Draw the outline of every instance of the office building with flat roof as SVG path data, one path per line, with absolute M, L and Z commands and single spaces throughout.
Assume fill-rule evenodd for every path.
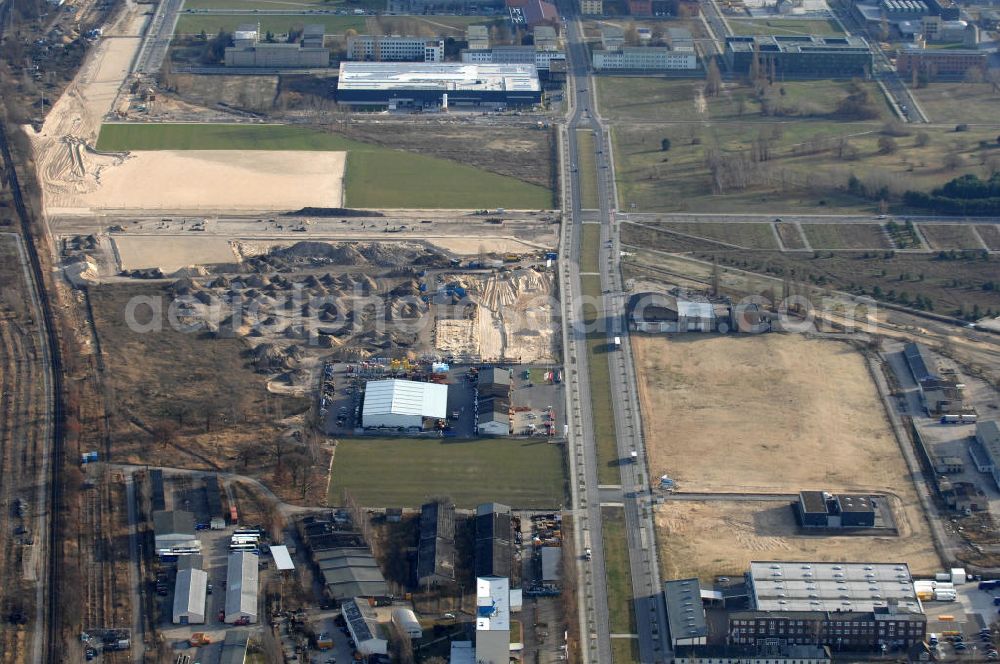
M 444 58 L 444 41 L 440 39 L 431 39 L 398 35 L 390 36 L 357 35 L 347 38 L 346 54 L 347 60 L 358 61 L 391 62 L 441 62 Z
M 751 71 L 755 58 L 761 72 L 778 76 L 807 77 L 868 77 L 872 71 L 873 57 L 869 44 L 864 38 L 851 35 L 839 36 L 752 35 L 748 36 L 731 36 L 726 38 L 724 58 L 730 70 L 736 74 L 746 74 Z
M 616 50 L 594 50 L 592 56 L 594 69 L 598 71 L 618 70 L 629 71 L 683 70 L 694 70 L 698 67 L 697 57 L 693 50 L 689 51 L 675 51 L 666 47 L 623 47 Z

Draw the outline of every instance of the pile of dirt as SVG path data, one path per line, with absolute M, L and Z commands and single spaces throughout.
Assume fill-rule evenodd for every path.
M 283 348 L 273 343 L 260 343 L 251 352 L 252 360 L 257 372 L 262 373 L 272 373 L 287 372 L 297 370 L 304 356 L 302 349 L 294 344 Z
M 246 264 L 252 270 L 259 272 L 277 271 L 286 272 L 294 268 L 328 265 L 360 267 L 395 268 L 402 266 L 418 265 L 427 267 L 448 265 L 448 258 L 439 252 L 420 244 L 395 243 L 391 244 L 374 242 L 368 243 L 338 243 L 314 241 L 302 241 L 287 247 L 275 247 L 265 254 L 248 258 Z

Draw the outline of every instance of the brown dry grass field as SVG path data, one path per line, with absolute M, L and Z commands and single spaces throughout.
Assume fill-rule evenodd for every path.
M 860 490 L 891 493 L 898 498 L 897 515 L 902 531 L 925 542 L 932 553 L 928 530 L 897 442 L 893 437 L 863 357 L 847 343 L 788 334 L 729 336 L 690 334 L 667 337 L 633 337 L 650 471 L 654 475 L 670 474 L 684 492 L 770 492 L 793 493 L 803 489 Z M 709 528 L 699 518 L 697 530 L 709 533 L 717 552 L 747 548 L 734 528 Z M 691 556 L 710 566 L 719 555 L 708 550 Z M 696 546 L 670 534 L 669 546 Z M 679 507 L 667 507 L 660 517 L 668 519 Z M 847 554 L 832 546 L 830 556 Z
M 992 225 L 977 225 L 976 230 L 990 250 L 1000 250 L 1000 227 Z
M 803 534 L 797 527 L 790 505 L 784 502 L 764 501 L 669 501 L 657 508 L 655 517 L 660 545 L 662 575 L 666 578 L 698 577 L 708 582 L 718 575 L 740 575 L 752 560 L 872 561 L 879 562 L 906 560 L 915 574 L 935 572 L 941 564 L 924 528 L 915 529 L 905 522 L 898 537 L 843 536 L 835 537 Z
M 931 249 L 939 250 L 958 249 L 982 249 L 982 245 L 978 240 L 971 226 L 954 224 L 919 224 L 918 227 Z

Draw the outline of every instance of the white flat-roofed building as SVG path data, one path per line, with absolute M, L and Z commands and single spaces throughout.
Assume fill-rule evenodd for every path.
M 360 61 L 393 62 L 441 62 L 444 57 L 444 40 L 395 35 L 391 36 L 360 35 L 347 38 L 346 56 L 349 60 Z
M 424 418 L 441 419 L 446 418 L 447 402 L 447 385 L 396 379 L 368 381 L 366 387 L 362 415 L 363 427 L 416 428 L 422 428 Z
M 528 64 L 507 64 L 495 65 L 464 63 L 378 63 L 342 62 L 340 68 L 337 89 L 337 101 L 341 104 L 365 106 L 387 106 L 391 108 L 407 106 L 427 107 L 449 105 L 525 106 L 538 104 L 541 100 L 541 89 L 536 66 Z
M 246 619 L 251 623 L 256 623 L 258 616 L 258 556 L 250 552 L 242 551 L 231 552 L 228 559 L 227 578 L 224 618 L 224 622 L 232 624 Z
M 208 574 L 204 570 L 188 568 L 178 571 L 176 576 L 173 606 L 173 624 L 205 624 Z
M 752 608 L 761 611 L 786 611 L 871 612 L 878 608 L 892 607 L 896 612 L 923 613 L 907 563 L 827 563 L 805 562 L 751 562 L 747 576 Z
M 477 664 L 508 664 L 510 659 L 511 645 L 510 637 L 511 613 L 520 609 L 521 601 L 521 590 L 511 591 L 509 583 L 509 578 L 491 576 L 489 577 L 477 577 L 476 636 L 475 643 Z
M 598 71 L 609 70 L 692 70 L 697 68 L 697 55 L 692 51 L 675 51 L 665 47 L 623 47 L 617 50 L 594 50 L 593 55 L 593 68 Z

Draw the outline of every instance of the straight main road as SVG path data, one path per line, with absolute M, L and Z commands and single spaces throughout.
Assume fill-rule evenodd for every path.
M 634 370 L 628 339 L 627 326 L 623 325 L 625 300 L 622 287 L 613 164 L 609 135 L 596 107 L 588 53 L 574 5 L 564 1 L 561 11 L 570 18 L 565 28 L 573 109 L 567 123 L 568 157 L 572 166 L 569 178 L 568 222 L 571 252 L 563 251 L 573 271 L 564 301 L 565 319 L 574 323 L 567 353 L 576 359 L 575 380 L 569 385 L 578 406 L 589 403 L 589 368 L 587 364 L 586 330 L 580 321 L 583 294 L 579 277 L 580 232 L 583 224 L 581 181 L 576 165 L 580 163 L 576 134 L 578 129 L 590 129 L 594 135 L 594 160 L 597 170 L 598 216 L 601 232 L 598 268 L 603 292 L 598 319 L 607 323 L 604 331 L 610 343 L 617 336 L 623 340 L 619 350 L 608 353 L 618 458 L 633 461 L 621 464 L 621 486 L 634 604 L 636 635 L 641 663 L 666 662 L 670 657 L 664 604 L 662 599 L 651 508 L 651 498 Z M 570 430 L 573 450 L 582 445 L 585 470 L 585 492 L 593 560 L 582 564 L 591 566 L 594 577 L 595 599 L 592 619 L 587 622 L 596 625 L 597 662 L 608 662 L 610 643 L 606 582 L 598 573 L 604 566 L 601 532 L 600 490 L 596 479 L 597 453 L 592 426 L 584 426 L 584 432 Z

